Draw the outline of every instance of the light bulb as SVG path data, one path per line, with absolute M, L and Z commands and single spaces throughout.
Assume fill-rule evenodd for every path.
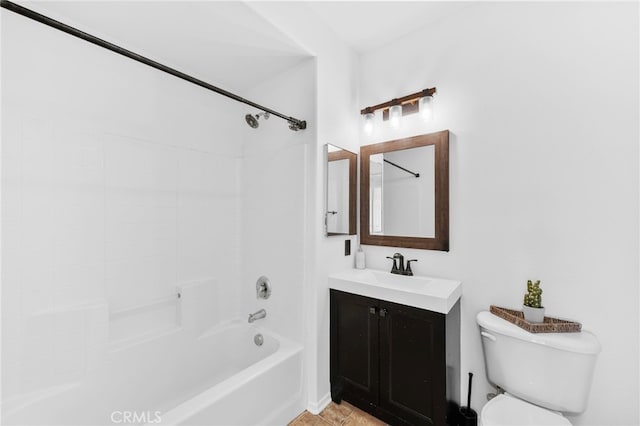
M 433 96 L 425 96 L 420 98 L 419 103 L 419 108 L 420 114 L 425 121 L 432 121 L 434 114 L 434 101 Z
M 364 119 L 363 129 L 366 134 L 371 134 L 373 130 L 373 123 L 375 115 L 375 114 L 370 112 L 363 115 Z
M 400 105 L 394 105 L 389 108 L 389 119 L 393 128 L 397 128 L 396 129 L 400 127 L 400 121 L 402 114 L 402 106 Z

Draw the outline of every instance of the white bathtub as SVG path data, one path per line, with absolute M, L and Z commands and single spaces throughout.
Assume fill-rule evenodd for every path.
M 199 336 L 181 327 L 143 342 L 113 347 L 105 353 L 103 363 L 78 381 L 49 388 L 2 403 L 2 425 L 99 425 L 122 424 L 249 425 L 283 425 L 304 410 L 302 390 L 302 351 L 300 345 L 243 321 L 237 320 L 216 326 Z M 258 347 L 254 342 L 254 337 L 258 332 L 264 336 L 264 344 Z
M 168 425 L 285 425 L 305 409 L 302 400 L 302 352 L 300 346 L 288 340 L 263 331 L 258 328 L 243 326 L 241 331 L 227 334 L 231 339 L 230 346 L 236 348 L 228 353 L 236 358 L 230 362 L 238 371 L 226 379 L 162 414 L 159 424 Z M 264 344 L 260 347 L 256 346 L 253 340 L 258 331 L 264 336 Z

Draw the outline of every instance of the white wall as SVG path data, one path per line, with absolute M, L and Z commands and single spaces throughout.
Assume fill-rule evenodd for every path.
M 379 128 L 371 137 L 361 136 L 362 145 L 450 128 L 451 249 L 449 253 L 401 249 L 406 256 L 419 259 L 413 272 L 463 280 L 462 319 L 462 393 L 466 394 L 466 371 L 476 373 L 472 406 L 479 411 L 491 389 L 486 380 L 475 315 L 491 304 L 519 308 L 527 279 L 542 279 L 544 305 L 549 315 L 576 319 L 597 335 L 603 346 L 596 368 L 589 406 L 585 414 L 571 419 L 574 424 L 605 425 L 638 424 L 638 319 L 638 116 L 638 3 L 478 3 L 447 19 L 361 57 L 360 106 L 371 105 L 436 85 L 436 120 L 431 124 L 421 124 L 417 116 L 407 116 L 400 131 Z M 368 267 L 388 269 L 387 256 L 398 249 L 366 246 Z
M 2 299 L 3 355 L 2 381 L 4 398 L 81 378 L 89 369 L 97 352 L 104 351 L 110 339 L 133 336 L 114 335 L 113 312 L 176 295 L 176 284 L 209 278 L 217 280 L 220 318 L 239 314 L 240 195 L 240 156 L 239 129 L 244 125 L 243 110 L 230 100 L 22 17 L 2 11 Z M 118 329 L 123 333 L 154 331 L 160 323 L 140 321 Z M 175 306 L 173 318 L 160 312 L 158 317 L 170 327 L 175 320 Z

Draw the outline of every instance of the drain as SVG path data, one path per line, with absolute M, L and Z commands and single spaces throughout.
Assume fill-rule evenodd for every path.
M 264 341 L 262 334 L 256 334 L 254 337 L 254 343 L 258 346 L 259 346 L 263 345 Z

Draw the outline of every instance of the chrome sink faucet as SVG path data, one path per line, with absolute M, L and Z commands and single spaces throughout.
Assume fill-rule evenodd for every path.
M 405 275 L 410 276 L 414 276 L 410 266 L 411 262 L 417 262 L 417 259 L 407 260 L 406 268 L 405 269 L 404 257 L 401 253 L 396 253 L 391 257 L 387 256 L 387 258 L 393 260 L 393 264 L 392 268 L 390 272 L 393 274 Z M 399 261 L 398 263 L 395 261 Z
M 259 319 L 265 318 L 267 314 L 265 309 L 260 309 L 260 310 L 252 314 L 249 314 L 248 321 L 250 323 L 251 323 Z

